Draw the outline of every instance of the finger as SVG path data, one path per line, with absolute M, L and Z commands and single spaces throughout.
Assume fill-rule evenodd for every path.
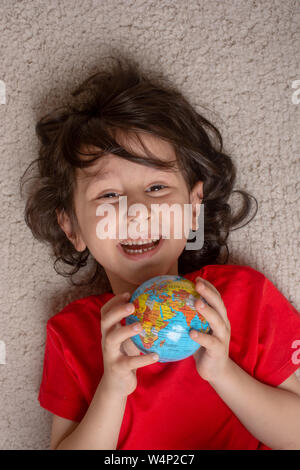
M 228 334 L 227 326 L 222 316 L 214 309 L 208 305 L 204 303 L 204 307 L 201 307 L 201 299 L 196 299 L 195 306 L 197 310 L 208 322 L 212 330 L 214 335 L 221 340 L 226 339 Z
M 141 326 L 139 322 L 125 326 L 121 326 L 120 328 L 115 328 L 108 332 L 105 339 L 105 349 L 111 353 L 113 349 L 115 352 L 119 352 L 121 344 L 127 339 L 138 334 L 141 330 L 136 331 L 134 328 L 137 326 Z
M 221 343 L 219 339 L 215 336 L 211 334 L 207 333 L 202 333 L 195 330 L 190 330 L 190 335 L 191 339 L 209 351 L 211 351 L 219 347 L 220 347 Z
M 109 310 L 115 306 L 119 305 L 121 303 L 128 301 L 130 297 L 130 293 L 126 292 L 121 293 L 123 294 L 118 294 L 109 299 L 100 309 L 101 317 L 106 315 L 106 314 Z
M 135 307 L 133 303 L 129 303 L 123 300 L 119 300 L 121 301 L 115 306 L 114 306 L 107 311 L 101 319 L 101 323 L 105 330 L 109 330 L 112 326 L 116 325 L 116 323 L 120 322 L 123 318 L 128 316 L 134 313 L 135 309 Z
M 196 277 L 195 282 L 196 284 L 199 280 L 201 283 L 201 281 L 203 282 L 205 286 L 209 286 L 217 295 L 220 295 L 219 291 L 217 290 L 215 286 L 206 279 L 200 277 Z
M 209 305 L 217 311 L 223 318 L 227 326 L 229 322 L 227 315 L 227 311 L 222 298 L 220 294 L 214 286 L 205 280 L 201 279 L 201 280 L 197 281 L 195 286 L 198 293 L 207 301 Z
M 136 356 L 128 356 L 121 359 L 121 363 L 122 361 L 126 367 L 131 370 L 133 369 L 137 369 L 156 362 L 160 359 L 157 353 L 149 353 L 147 354 Z

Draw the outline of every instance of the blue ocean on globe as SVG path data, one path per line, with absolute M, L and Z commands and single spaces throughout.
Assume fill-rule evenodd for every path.
M 206 320 L 196 309 L 194 305 L 196 300 L 200 298 L 206 302 L 195 289 L 195 284 L 191 281 L 181 276 L 169 275 L 164 275 L 151 278 L 139 286 L 132 295 L 130 301 L 135 305 L 135 312 L 126 318 L 125 323 L 130 324 L 139 321 L 142 325 L 143 331 L 130 338 L 141 352 L 146 353 L 156 352 L 159 356 L 159 362 L 172 362 L 184 359 L 195 353 L 201 345 L 190 338 L 189 332 L 192 328 L 202 332 L 209 333 L 211 328 Z

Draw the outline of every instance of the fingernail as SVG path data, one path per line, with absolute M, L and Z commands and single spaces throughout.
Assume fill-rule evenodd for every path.
M 198 336 L 198 332 L 194 330 L 192 330 L 190 334 L 192 337 L 196 338 Z
M 126 311 L 129 312 L 133 312 L 134 310 L 134 305 L 132 304 L 130 304 L 126 306 Z
M 139 322 L 137 325 L 136 323 L 133 327 L 133 330 L 136 331 L 140 331 L 142 328 L 141 324 Z

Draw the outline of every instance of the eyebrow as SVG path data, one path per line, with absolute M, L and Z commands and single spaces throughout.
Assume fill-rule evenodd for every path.
M 104 168 L 103 170 L 99 169 L 96 173 L 93 173 L 84 177 L 85 180 L 90 180 L 85 189 L 85 191 L 86 195 L 88 191 L 90 191 L 93 186 L 100 181 L 106 180 L 105 179 L 109 176 L 115 176 L 119 174 L 109 169 L 105 170 Z M 166 171 L 167 170 L 158 170 L 158 171 L 161 175 L 165 175 Z M 169 172 L 172 174 L 173 172 L 174 171 Z
M 108 177 L 106 176 L 115 175 L 115 173 L 111 170 L 97 170 L 99 171 L 95 174 L 87 175 L 83 177 L 86 180 L 90 180 L 86 187 L 86 191 L 97 182 L 104 180 Z

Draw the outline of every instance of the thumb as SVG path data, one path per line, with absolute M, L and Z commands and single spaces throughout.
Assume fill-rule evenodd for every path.
M 134 356 L 139 355 L 141 351 L 137 348 L 131 339 L 132 338 L 127 338 L 121 345 L 121 349 L 123 353 L 124 351 L 126 355 L 130 356 Z

